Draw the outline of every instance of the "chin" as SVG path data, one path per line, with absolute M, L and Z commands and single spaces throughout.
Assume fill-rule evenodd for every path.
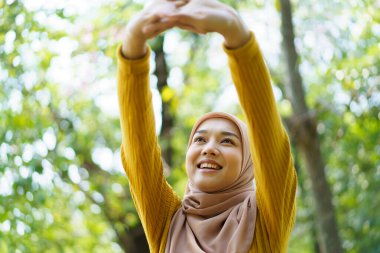
M 218 187 L 212 186 L 211 187 L 208 183 L 207 185 L 201 185 L 197 187 L 197 189 L 203 192 L 210 193 L 217 191 L 218 191 Z

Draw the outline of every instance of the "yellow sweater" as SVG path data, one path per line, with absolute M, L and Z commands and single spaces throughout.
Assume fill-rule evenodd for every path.
M 275 102 L 270 82 L 270 76 L 255 38 L 252 33 L 251 40 L 241 48 L 234 50 L 224 49 L 227 55 L 232 78 L 236 87 L 249 131 L 250 147 L 254 163 L 257 192 L 257 217 L 254 236 L 250 252 L 286 252 L 289 238 L 295 221 L 295 197 L 297 178 L 293 164 L 288 137 L 282 124 Z M 149 61 L 150 51 L 142 59 L 130 60 L 123 58 L 120 46 L 118 52 L 118 90 L 122 136 L 121 153 L 122 163 L 129 180 L 132 197 L 146 234 L 151 253 L 164 252 L 170 224 L 172 217 L 181 205 L 181 200 L 168 184 L 163 174 L 163 166 L 157 138 L 155 134 L 155 124 L 152 101 L 152 96 L 149 84 Z

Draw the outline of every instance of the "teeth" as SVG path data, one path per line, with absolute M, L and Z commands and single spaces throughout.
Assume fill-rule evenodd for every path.
M 207 163 L 202 163 L 200 166 L 200 168 L 206 168 L 219 169 L 219 166 L 215 164 Z

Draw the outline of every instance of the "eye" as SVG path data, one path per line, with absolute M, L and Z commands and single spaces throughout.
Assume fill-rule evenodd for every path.
M 225 143 L 234 145 L 235 144 L 233 140 L 229 138 L 226 138 L 222 140 L 222 143 Z
M 193 142 L 196 143 L 205 142 L 206 141 L 204 137 L 202 137 L 198 136 L 200 137 L 195 137 Z

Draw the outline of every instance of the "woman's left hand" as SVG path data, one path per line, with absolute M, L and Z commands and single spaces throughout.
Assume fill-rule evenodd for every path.
M 235 10 L 231 7 L 216 0 L 188 0 L 188 2 L 175 13 L 167 17 L 175 22 L 177 27 L 196 33 L 203 34 L 214 32 L 221 34 L 224 38 L 226 47 L 231 48 L 237 48 L 245 44 L 250 39 L 250 32 Z

